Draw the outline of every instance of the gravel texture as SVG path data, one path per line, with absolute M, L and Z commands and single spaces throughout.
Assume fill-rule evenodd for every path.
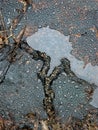
M 98 2 L 95 0 L 81 0 L 83 1 L 77 0 L 38 0 L 34 0 L 32 5 L 27 12 L 17 28 L 14 32 L 15 32 L 16 36 L 20 30 L 26 25 L 30 25 L 33 29 L 33 34 L 40 28 L 48 26 L 52 29 L 57 30 L 65 35 L 70 35 L 70 40 L 72 44 L 73 49 L 71 53 L 76 58 L 82 61 L 86 64 L 90 63 L 93 65 L 98 65 L 98 54 L 97 52 L 98 48 L 97 41 L 98 43 L 97 31 L 98 23 L 97 25 L 98 17 L 97 19 L 98 13 L 97 9 L 98 7 Z M 43 104 L 42 104 L 44 96 L 43 87 L 41 81 L 37 77 L 37 72 L 42 68 L 42 63 L 40 60 L 38 61 L 31 60 L 28 54 L 21 52 L 23 55 L 20 59 L 11 65 L 6 75 L 4 82 L 0 84 L 0 114 L 8 118 L 13 118 L 17 121 L 21 120 L 28 112 L 34 112 L 38 111 L 42 117 L 46 117 L 46 113 L 43 109 Z M 86 86 L 82 86 L 70 80 L 64 73 L 59 76 L 58 79 L 54 81 L 52 87 L 55 92 L 56 97 L 54 103 L 58 114 L 61 118 L 65 118 L 71 115 L 78 116 L 76 117 L 82 118 L 83 116 L 89 108 L 89 103 L 86 99 L 84 90 Z M 15 8 L 21 8 L 22 5 L 16 0 L 2 0 L 0 3 L 0 8 L 2 8 L 2 12 L 4 16 L 4 19 L 8 27 L 12 20 L 17 14 Z M 2 76 L 2 71 L 6 66 L 6 61 L 2 61 L 0 64 L 0 73 Z M 81 104 L 84 106 L 80 109 L 78 109 Z M 33 5 L 33 10 L 32 8 Z

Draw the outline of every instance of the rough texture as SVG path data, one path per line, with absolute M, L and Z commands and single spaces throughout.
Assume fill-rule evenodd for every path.
M 50 123 L 54 122 L 56 117 L 57 117 L 56 112 L 56 110 L 58 110 L 58 114 L 65 119 L 70 116 L 70 114 L 79 118 L 83 117 L 82 111 L 85 112 L 89 107 L 86 93 L 85 92 L 85 88 L 95 88 L 95 86 L 90 84 L 85 81 L 80 79 L 71 71 L 70 64 L 69 60 L 65 58 L 61 60 L 61 64 L 59 66 L 55 67 L 51 74 L 48 76 L 47 74 L 49 70 L 50 64 L 50 57 L 48 56 L 44 53 L 33 49 L 25 42 L 21 42 L 19 47 L 20 49 L 16 48 L 17 45 L 13 44 L 13 45 L 6 56 L 7 65 L 9 66 L 10 64 L 10 68 L 7 70 L 7 74 L 3 73 L 5 74 L 5 79 L 4 77 L 3 79 L 1 74 L 1 79 L 2 81 L 0 87 L 2 93 L 1 94 L 1 107 L 0 107 L 2 115 L 8 118 L 15 118 L 16 121 L 20 119 L 25 115 L 30 112 L 34 112 L 38 111 L 42 117 L 46 118 L 45 117 L 45 112 L 43 111 L 43 107 L 49 117 Z M 40 61 L 36 63 L 34 60 L 41 60 L 43 61 L 43 65 Z M 65 112 L 67 107 L 71 109 L 67 112 Z M 17 55 L 13 55 L 13 48 Z M 37 78 L 40 79 L 42 83 L 39 83 Z M 62 72 L 64 72 L 62 76 L 58 77 Z M 55 83 L 54 80 L 58 78 L 58 79 Z M 0 61 L 3 62 L 5 65 L 5 61 Z M 69 106 L 73 104 L 73 107 Z M 3 55 L 3 52 L 0 53 Z M 38 74 L 38 78 L 37 76 L 37 72 Z M 67 100 L 64 98 L 68 98 Z M 20 57 L 21 54 L 21 59 Z M 62 89 L 61 87 L 62 84 Z M 55 103 L 54 101 L 55 98 Z M 73 113 L 75 112 L 76 114 Z
M 22 118 L 26 113 L 31 112 L 40 111 L 41 117 L 46 117 L 46 112 L 48 116 L 51 124 L 56 118 L 56 111 L 61 118 L 63 117 L 64 119 L 71 114 L 78 117 L 81 118 L 89 107 L 88 102 L 85 97 L 86 97 L 85 90 L 84 92 L 85 87 L 95 87 L 95 86 L 77 78 L 77 76 L 71 71 L 70 67 L 70 63 L 63 59 L 62 63 L 57 67 L 54 70 L 48 78 L 47 73 L 49 69 L 50 62 L 50 58 L 44 53 L 42 53 L 26 46 L 25 42 L 21 45 L 19 50 L 17 47 L 13 48 L 11 46 L 12 51 L 10 53 L 8 45 L 5 50 L 0 49 L 0 56 L 1 54 L 0 61 L 0 79 L 2 83 L 0 85 L 0 100 L 1 98 L 0 107 L 0 114 L 5 117 L 12 118 L 16 121 Z M 94 59 L 96 54 L 97 55 L 97 24 L 96 25 L 97 18 L 97 8 L 98 4 L 97 1 L 85 1 L 85 0 L 81 2 L 77 0 L 73 1 L 68 0 L 64 0 L 60 1 L 60 0 L 47 1 L 41 0 L 43 1 L 34 1 L 32 7 L 30 7 L 28 11 L 15 31 L 16 35 L 23 25 L 30 23 L 34 30 L 33 33 L 37 30 L 36 27 L 39 28 L 46 26 L 50 26 L 49 27 L 59 31 L 66 35 L 71 34 L 70 40 L 72 41 L 73 49 L 72 54 L 81 60 L 84 60 L 85 64 L 89 62 L 93 63 L 93 65 L 96 65 L 98 61 Z M 0 7 L 2 4 L 3 15 L 5 16 L 5 20 L 8 26 L 11 20 L 17 13 L 14 8 L 20 8 L 22 4 L 17 4 L 17 1 L 0 1 Z M 65 98 L 67 94 L 67 103 Z M 77 110 L 78 106 L 82 107 Z M 44 112 L 43 106 L 43 102 L 45 110 Z M 24 49 L 27 53 L 23 52 Z M 63 70 L 64 74 L 61 74 Z M 53 97 L 55 92 L 55 98 Z M 73 100 L 73 96 L 75 99 L 77 100 Z M 70 114 L 67 110 L 70 110 Z M 67 111 L 66 114 L 63 112 Z M 38 72 L 38 77 L 36 76 Z
M 23 24 L 28 24 L 32 26 L 33 26 L 33 34 L 35 30 L 36 31 L 35 27 L 39 28 L 48 26 L 63 33 L 65 35 L 71 34 L 72 37 L 71 40 L 73 43 L 73 49 L 72 54 L 77 58 L 87 63 L 91 62 L 93 66 L 94 65 L 98 65 L 97 51 L 98 49 L 97 42 L 98 44 L 97 34 L 97 30 L 96 32 L 98 25 L 97 26 L 98 17 L 97 19 L 98 13 L 97 9 L 98 3 L 96 0 L 86 0 L 82 1 L 76 0 L 70 1 L 72 0 L 61 0 L 63 1 L 57 0 L 45 0 L 47 1 L 42 0 L 40 1 L 33 1 L 33 5 L 30 7 L 28 11 L 25 15 L 24 19 L 21 20 L 20 26 L 18 29 L 19 31 Z M 19 8 L 21 7 L 21 3 L 20 5 L 16 0 L 14 1 L 10 0 L 9 2 L 1 2 L 3 13 L 5 17 L 6 23 L 10 24 L 11 19 L 17 15 L 17 12 L 16 12 L 14 7 Z M 33 6 L 33 10 L 32 8 Z

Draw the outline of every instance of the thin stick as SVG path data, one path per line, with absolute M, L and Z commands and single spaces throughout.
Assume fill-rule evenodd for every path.
M 0 16 L 1 24 L 3 28 L 4 33 L 4 37 L 7 37 L 7 34 L 5 30 L 6 30 L 6 26 L 4 20 L 4 18 L 0 9 Z

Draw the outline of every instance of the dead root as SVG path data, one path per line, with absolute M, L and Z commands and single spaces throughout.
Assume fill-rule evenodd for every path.
M 24 16 L 24 15 L 26 12 L 28 8 L 32 2 L 32 0 L 18 0 L 19 2 L 23 4 L 23 8 L 21 9 L 17 9 L 18 14 L 19 15 L 14 18 L 13 19 L 11 25 L 7 28 L 5 23 L 4 18 L 2 14 L 2 12 L 0 9 L 0 48 L 4 47 L 5 44 L 9 44 L 9 40 L 11 37 L 14 41 L 15 42 L 19 44 L 20 40 L 24 37 L 22 36 L 30 36 L 32 33 L 32 27 L 28 27 L 28 25 L 26 28 L 26 26 L 22 29 L 21 30 L 18 35 L 19 36 L 15 36 L 15 34 L 13 32 L 16 28 L 21 20 Z

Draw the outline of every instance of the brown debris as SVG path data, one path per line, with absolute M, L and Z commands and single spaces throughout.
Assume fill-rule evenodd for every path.
M 84 61 L 84 65 L 83 68 L 87 67 L 86 66 L 89 62 L 89 56 L 85 56 L 83 60 Z
M 92 96 L 94 91 L 93 87 L 90 87 L 89 85 L 88 89 L 85 90 L 85 92 L 87 93 L 87 97 L 89 100 Z
M 19 0 L 17 1 L 23 4 L 23 8 L 22 11 L 25 13 L 26 12 L 28 7 L 32 2 L 32 0 Z
M 40 122 L 42 126 L 42 130 L 49 130 L 48 126 L 47 121 L 42 121 L 44 120 L 40 121 Z
M 39 126 L 41 126 L 41 129 L 44 130 L 49 130 L 50 127 L 53 130 L 98 130 L 98 125 L 96 122 L 96 118 L 98 118 L 98 117 L 94 118 L 93 119 L 93 114 L 91 114 L 89 113 L 85 118 L 81 120 L 74 118 L 70 117 L 65 123 L 65 124 L 60 122 L 59 119 L 57 122 L 55 111 L 55 107 L 53 103 L 54 98 L 55 96 L 54 92 L 51 87 L 51 85 L 54 79 L 56 79 L 61 72 L 64 71 L 71 77 L 75 77 L 75 79 L 77 82 L 81 82 L 81 80 L 77 78 L 77 76 L 72 72 L 70 68 L 70 64 L 69 60 L 65 59 L 66 61 L 64 65 L 62 65 L 62 64 L 54 68 L 53 72 L 48 76 L 47 75 L 50 65 L 50 57 L 48 56 L 44 53 L 33 49 L 28 46 L 26 42 L 25 45 L 23 41 L 21 41 L 21 40 L 24 35 L 26 37 L 32 35 L 32 33 L 36 32 L 37 30 L 36 26 L 35 28 L 28 26 L 24 27 L 20 32 L 17 37 L 14 36 L 13 31 L 17 26 L 23 15 L 27 10 L 28 5 L 31 4 L 31 0 L 17 0 L 23 4 L 23 8 L 21 14 L 20 14 L 14 19 L 13 20 L 10 30 L 10 35 L 6 37 L 0 36 L 0 43 L 2 46 L 3 42 L 3 38 L 7 39 L 8 40 L 11 36 L 17 44 L 14 46 L 9 55 L 10 60 L 8 61 L 12 63 L 14 61 L 17 54 L 17 49 L 19 48 L 18 44 L 20 43 L 21 48 L 27 52 L 27 53 L 33 57 L 33 59 L 37 60 L 41 59 L 44 63 L 42 68 L 38 74 L 38 75 L 42 82 L 44 87 L 44 91 L 45 97 L 43 101 L 43 105 L 48 117 L 47 119 L 42 119 L 35 113 L 28 113 L 26 116 L 26 117 L 31 124 L 32 122 L 33 128 L 30 128 L 29 124 L 28 126 L 23 125 L 25 126 L 24 127 L 20 129 L 19 126 L 20 128 L 21 123 L 19 124 L 15 123 L 14 121 L 5 119 L 2 117 L 0 117 L 0 130 L 38 130 Z M 85 92 L 89 93 L 88 94 L 88 95 L 92 95 L 93 91 L 93 88 L 91 88 Z M 85 66 L 88 62 L 89 58 L 87 55 L 85 58 Z M 43 8 L 47 5 L 43 5 L 39 3 L 39 8 Z M 76 34 L 77 39 L 78 38 L 81 37 L 81 34 Z M 25 47 L 22 47 L 23 43 Z M 5 30 L 6 29 L 2 30 L 5 31 Z M 62 62 L 64 62 L 63 60 Z
M 19 33 L 18 36 L 14 39 L 17 44 L 19 44 L 24 35 L 26 28 L 25 26 Z
M 21 2 L 24 6 L 22 10 L 18 9 L 17 10 L 19 14 L 17 15 L 19 16 L 17 16 L 13 19 L 11 24 L 9 28 L 6 30 L 6 27 L 4 19 L 2 14 L 0 10 L 0 28 L 1 26 L 2 30 L 0 30 L 0 47 L 1 49 L 4 45 L 9 43 L 9 39 L 11 38 L 18 44 L 23 37 L 24 35 L 26 37 L 32 35 L 33 32 L 34 34 L 34 31 L 38 30 L 35 28 L 31 29 L 33 28 L 29 26 L 25 26 L 19 33 L 18 36 L 15 36 L 13 33 L 13 32 L 16 28 L 22 18 L 23 18 L 24 14 L 27 10 L 29 5 L 32 3 L 31 0 L 19 0 L 19 2 Z
M 2 30 L 0 30 L 0 48 L 1 48 L 5 45 L 3 44 L 8 44 L 7 32 L 5 24 L 3 15 L 2 14 L 1 9 L 0 11 L 0 26 Z
M 92 32 L 96 32 L 96 38 L 98 38 L 98 30 L 94 25 L 93 27 L 88 30 L 91 30 Z
M 30 36 L 36 32 L 38 31 L 38 27 L 37 26 L 33 26 L 33 27 L 29 25 L 27 25 L 24 32 L 24 37 L 26 37 Z
M 43 9 L 49 7 L 49 3 L 43 1 L 41 2 L 37 3 L 39 4 L 33 3 L 32 4 L 32 9 L 35 11 L 39 11 L 37 10 Z
M 80 36 L 81 38 L 81 34 L 79 33 L 74 35 L 76 36 L 75 37 L 79 38 Z
M 65 123 L 63 123 L 59 121 L 58 121 L 54 124 L 52 124 L 52 128 L 51 130 L 98 130 L 98 123 L 97 121 L 98 119 L 96 111 L 92 110 L 93 111 L 89 112 L 87 116 L 83 119 L 80 119 L 82 120 L 76 118 L 70 117 L 69 118 Z M 20 124 L 15 124 L 13 121 L 4 119 L 5 118 L 0 117 L 0 130 L 38 130 L 39 126 L 41 130 L 50 130 L 50 126 L 48 123 L 48 120 L 39 119 L 35 119 L 33 116 L 33 121 L 32 123 L 32 118 L 29 119 L 31 120 L 29 120 L 32 124 L 33 126 L 33 128 L 30 128 L 29 124 L 28 126 L 25 126 L 24 124 L 23 128 L 20 129 L 21 122 Z

